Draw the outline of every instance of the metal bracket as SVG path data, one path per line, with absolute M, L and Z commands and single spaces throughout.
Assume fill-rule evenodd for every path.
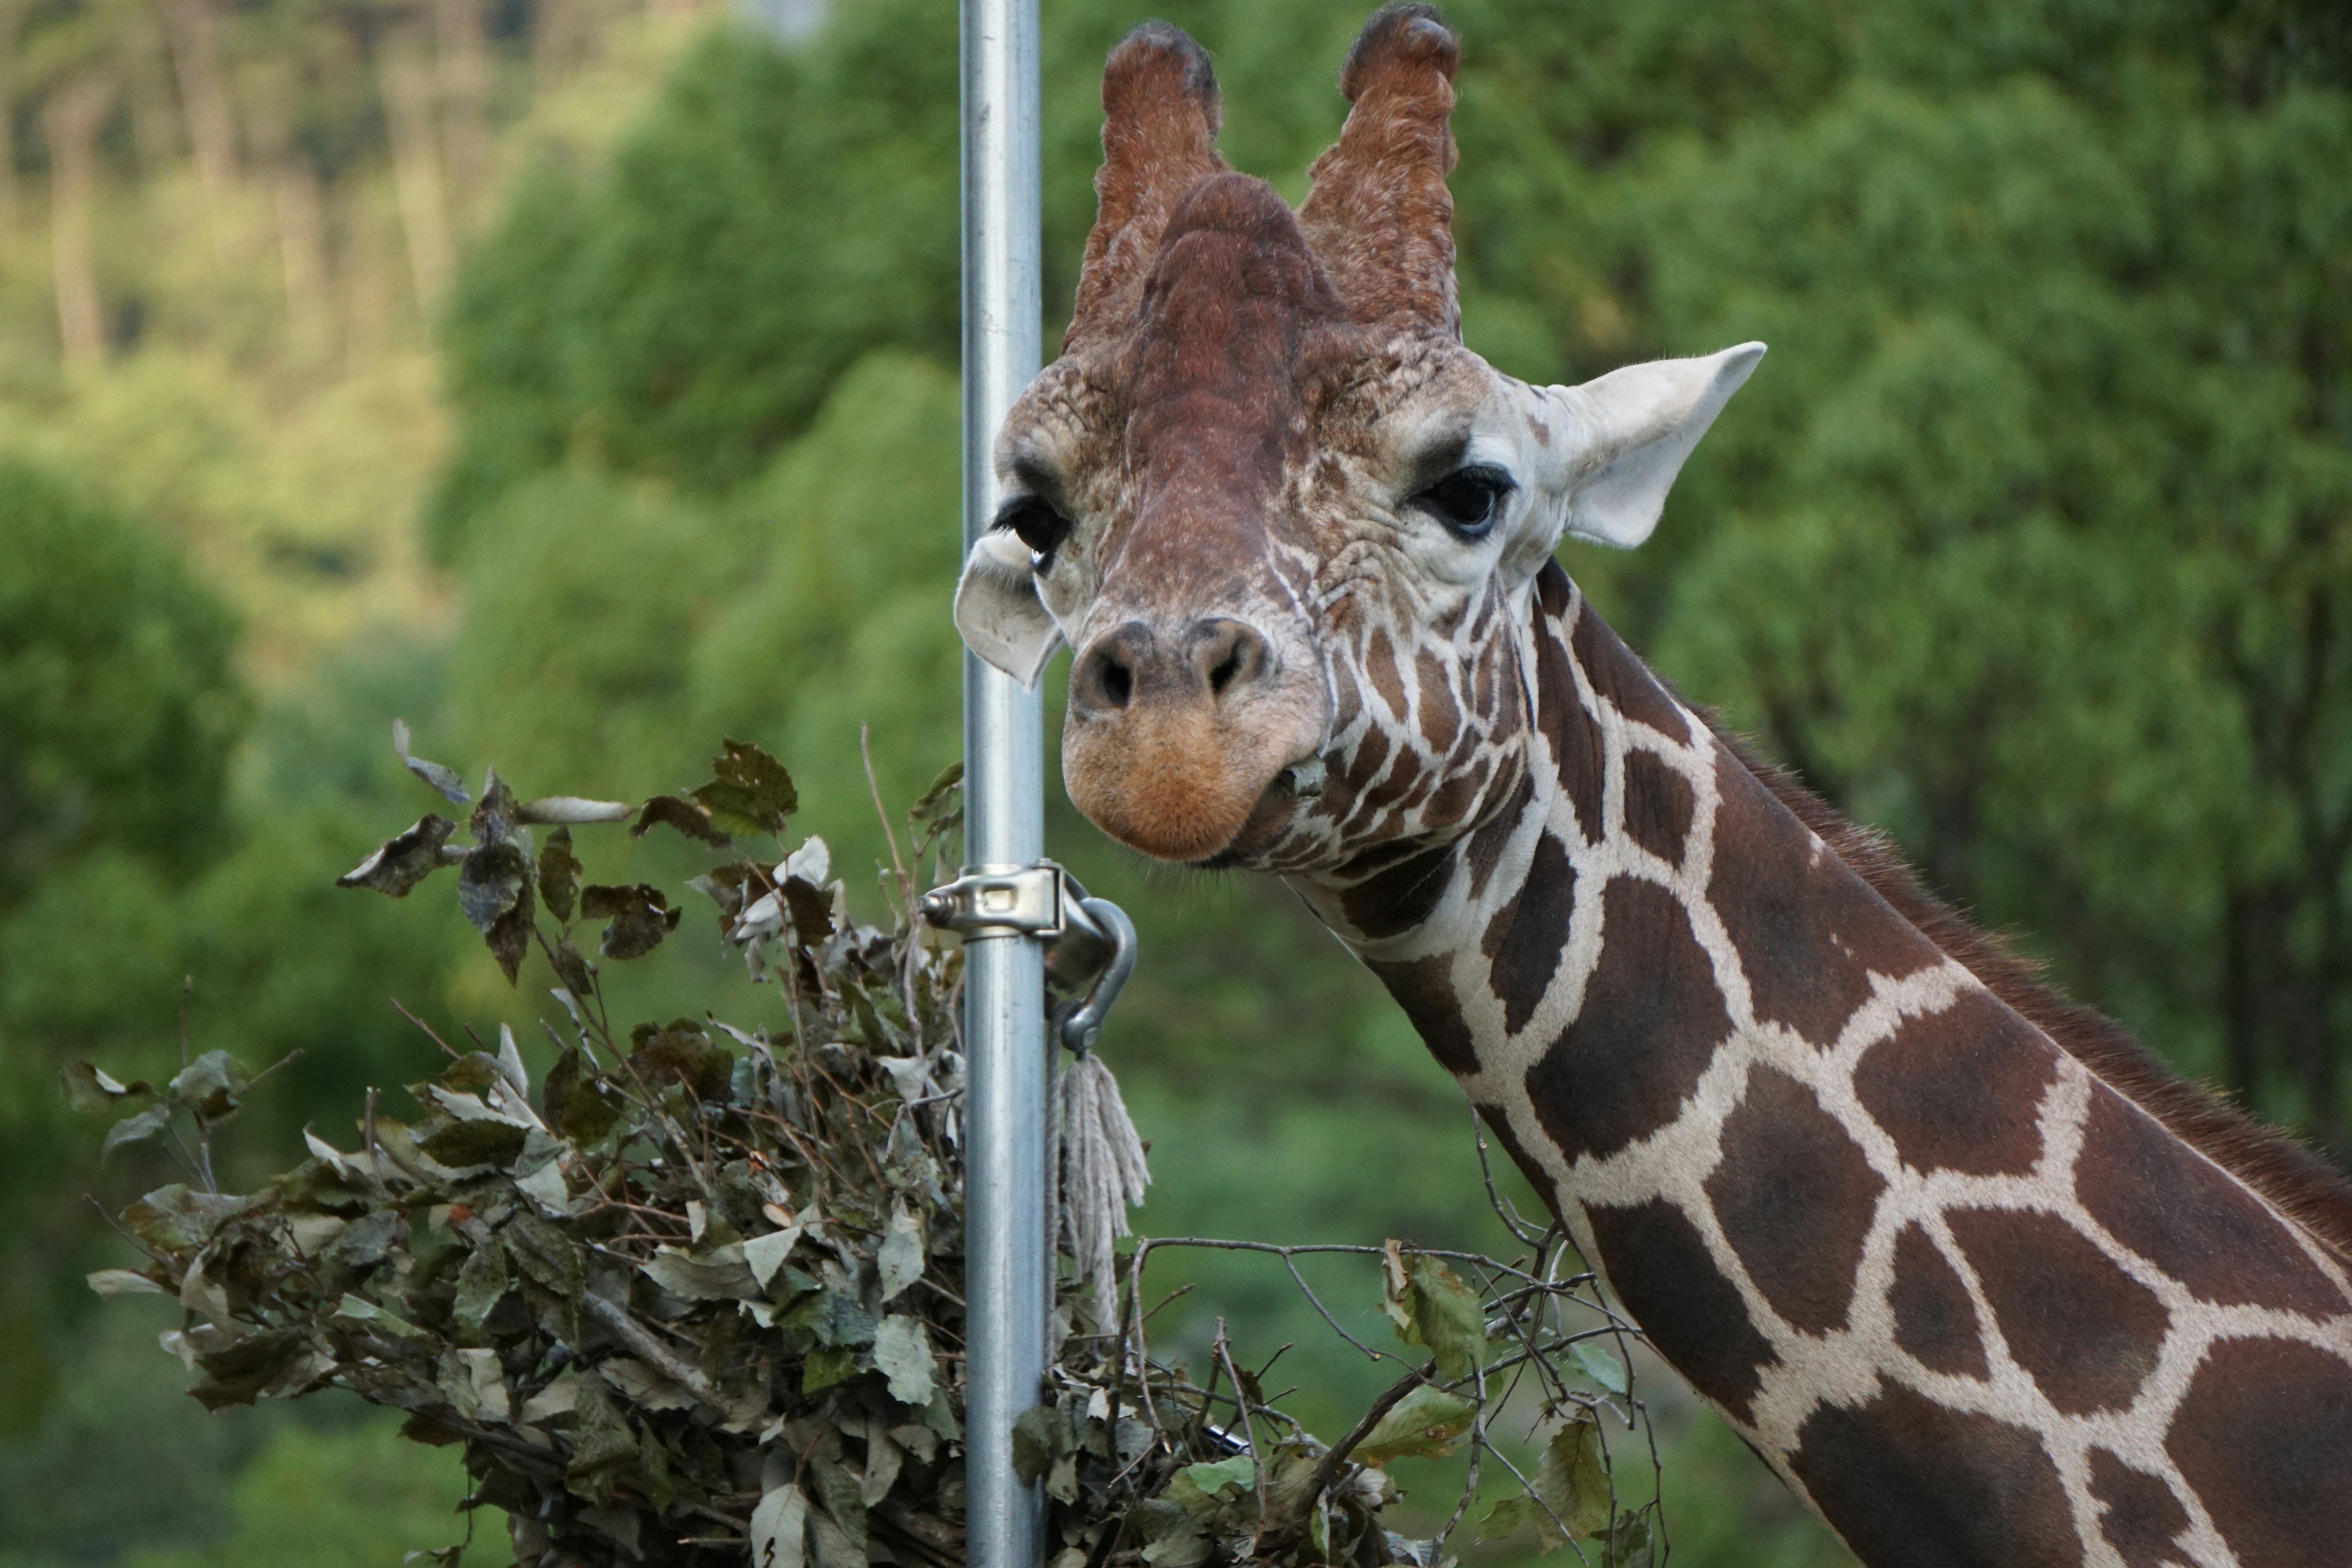
M 1015 935 L 1034 937 L 1045 943 L 1047 983 L 1072 997 L 1054 1009 L 1054 1026 L 1057 1039 L 1075 1054 L 1085 1055 L 1098 1040 L 1105 1017 L 1134 969 L 1137 946 L 1136 930 L 1122 910 L 1108 900 L 1090 898 L 1076 879 L 1052 861 L 1027 867 L 981 866 L 966 868 L 956 880 L 924 894 L 919 907 L 926 922 L 970 939 Z
M 1054 938 L 1064 931 L 1066 873 L 1050 861 L 1029 867 L 982 866 L 966 868 L 956 880 L 926 893 L 919 907 L 927 922 L 968 937 L 1029 936 Z

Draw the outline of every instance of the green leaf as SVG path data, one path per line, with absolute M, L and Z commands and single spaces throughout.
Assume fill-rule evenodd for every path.
M 311 1384 L 327 1370 L 326 1359 L 313 1352 L 307 1331 L 299 1327 L 285 1327 L 250 1334 L 195 1358 L 207 1375 L 189 1392 L 210 1411 L 252 1404 L 258 1398 L 287 1396 Z
M 1486 1539 L 1499 1539 L 1520 1529 L 1532 1529 L 1547 1552 L 1558 1547 L 1567 1536 L 1586 1537 L 1610 1527 L 1612 1516 L 1611 1484 L 1598 1426 L 1589 1413 L 1580 1412 L 1548 1440 L 1532 1485 L 1532 1491 L 1497 1503 L 1486 1516 L 1480 1533 Z
M 1197 1463 L 1182 1468 L 1171 1479 L 1164 1494 L 1205 1526 L 1223 1510 L 1223 1502 L 1255 1489 L 1255 1468 L 1249 1455 L 1244 1453 L 1221 1461 Z
M 173 1099 L 198 1117 L 208 1121 L 218 1121 L 234 1113 L 252 1079 L 247 1068 L 224 1049 L 206 1052 L 172 1079 L 166 1089 Z
M 803 1394 L 814 1394 L 845 1380 L 856 1373 L 856 1353 L 854 1348 L 820 1346 L 810 1352 L 803 1364 L 802 1389 Z
M 1579 1340 L 1570 1345 L 1572 1358 L 1591 1382 L 1605 1392 L 1621 1396 L 1628 1393 L 1629 1382 L 1625 1366 L 1617 1357 L 1604 1349 L 1599 1342 Z
M 1472 1423 L 1475 1406 L 1472 1400 L 1424 1383 L 1411 1391 L 1380 1420 L 1349 1457 L 1365 1464 L 1380 1465 L 1399 1458 L 1436 1458 L 1451 1451 Z
M 1442 1259 L 1405 1251 L 1392 1240 L 1387 1247 L 1383 1307 L 1405 1343 L 1425 1346 L 1433 1352 L 1439 1377 L 1450 1381 L 1466 1376 L 1486 1362 L 1488 1348 L 1482 1300 Z

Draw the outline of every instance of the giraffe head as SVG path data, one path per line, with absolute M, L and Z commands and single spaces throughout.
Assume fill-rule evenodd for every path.
M 1000 436 L 995 463 L 1007 500 L 966 565 L 955 611 L 965 641 L 990 664 L 1029 684 L 1062 642 L 1074 650 L 1063 763 L 1072 800 L 1112 837 L 1159 858 L 1312 874 L 1356 864 L 1368 849 L 1457 837 L 1495 810 L 1518 785 L 1530 705 L 1518 640 L 1535 576 L 1566 533 L 1624 548 L 1647 537 L 1685 457 L 1762 353 L 1761 345 L 1623 369 L 1578 387 L 1534 387 L 1498 373 L 1460 342 L 1448 190 L 1457 43 L 1428 6 L 1393 5 L 1372 16 L 1346 59 L 1339 85 L 1352 106 L 1339 141 L 1313 165 L 1311 195 L 1295 214 L 1266 183 L 1230 171 L 1214 148 L 1221 102 L 1204 50 L 1166 23 L 1138 27 L 1108 60 L 1098 204 L 1064 350 L 1016 402 Z

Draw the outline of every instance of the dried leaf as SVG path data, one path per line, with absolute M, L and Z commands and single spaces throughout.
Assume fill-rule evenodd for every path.
M 436 814 L 427 814 L 401 834 L 382 844 L 352 870 L 336 879 L 338 887 L 374 890 L 394 898 L 404 898 L 415 886 L 446 863 L 443 850 L 457 824 Z
M 900 1202 L 894 1205 L 890 1224 L 879 1248 L 877 1260 L 880 1284 L 880 1300 L 887 1303 L 921 1277 L 925 1268 L 925 1241 L 921 1221 Z
M 634 959 L 654 950 L 677 924 L 681 912 L 668 905 L 665 895 L 656 887 L 643 883 L 631 887 L 591 885 L 582 889 L 581 910 L 584 919 L 610 921 L 601 942 L 602 955 L 617 960 Z
M 547 796 L 524 802 L 516 807 L 513 819 L 519 823 L 567 826 L 625 821 L 631 816 L 632 808 L 625 803 L 593 800 L 572 796 Z
M 393 724 L 394 745 L 400 761 L 410 772 L 434 788 L 452 804 L 464 805 L 469 803 L 470 797 L 456 773 L 444 765 L 415 757 L 410 751 L 411 732 L 405 722 L 396 719 Z
M 734 1059 L 725 1048 L 712 1042 L 700 1024 L 681 1017 L 666 1026 L 640 1025 L 633 1032 L 629 1064 L 647 1087 L 656 1092 L 674 1083 L 684 1082 L 698 1100 L 724 1101 L 730 1091 Z
M 245 1065 L 223 1049 L 203 1054 L 172 1079 L 166 1089 L 172 1099 L 205 1121 L 219 1121 L 237 1110 L 244 1093 L 251 1081 L 251 1074 Z
M 595 1144 L 608 1133 L 620 1115 L 616 1098 L 593 1071 L 577 1047 L 567 1047 L 549 1073 L 541 1090 L 543 1116 L 557 1133 L 579 1147 Z
M 874 1358 L 876 1368 L 887 1376 L 890 1395 L 904 1405 L 919 1407 L 929 1405 L 935 1388 L 933 1352 L 922 1321 L 903 1313 L 886 1316 L 875 1332 Z
M 727 847 L 730 838 L 712 825 L 710 812 L 699 804 L 676 795 L 658 795 L 646 801 L 630 830 L 630 837 L 642 837 L 656 825 L 665 826 L 717 847 Z
M 170 1291 L 144 1274 L 131 1269 L 110 1268 L 92 1272 L 86 1276 L 87 1282 L 93 1292 L 101 1297 L 149 1294 L 171 1295 Z
M 788 1482 L 765 1491 L 753 1510 L 750 1526 L 751 1568 L 802 1568 L 804 1558 L 808 1501 L 800 1487 Z
M 756 746 L 730 739 L 724 742 L 722 753 L 713 761 L 714 781 L 688 793 L 709 812 L 713 825 L 728 834 L 781 834 L 786 817 L 798 808 L 797 793 L 790 775 L 779 762 Z
M 76 1061 L 60 1071 L 60 1079 L 70 1106 L 78 1112 L 102 1114 L 117 1112 L 124 1100 L 153 1093 L 152 1086 L 142 1079 L 125 1085 L 87 1061 Z
M 106 1135 L 101 1147 L 101 1158 L 110 1155 L 119 1147 L 146 1141 L 159 1135 L 168 1128 L 172 1109 L 170 1105 L 159 1103 L 117 1122 Z
M 572 853 L 571 836 L 567 828 L 559 827 L 550 834 L 540 852 L 537 869 L 541 900 L 556 920 L 568 925 L 573 916 L 582 866 Z
M 686 1300 L 747 1300 L 758 1296 L 761 1289 L 745 1259 L 743 1245 L 735 1242 L 699 1258 L 672 1247 L 658 1247 L 654 1258 L 641 1266 L 642 1271 L 671 1294 Z

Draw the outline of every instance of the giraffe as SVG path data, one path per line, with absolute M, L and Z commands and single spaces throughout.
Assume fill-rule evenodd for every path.
M 1923 891 L 1896 857 L 1677 698 L 1595 616 L 1553 555 L 1564 537 L 1629 548 L 1648 536 L 1686 455 L 1760 359 L 1762 344 L 1620 370 L 1577 387 L 1534 387 L 1500 374 L 1460 343 L 1447 187 L 1457 42 L 1429 6 L 1391 5 L 1370 19 L 1340 72 L 1350 111 L 1297 211 L 1217 154 L 1220 100 L 1205 52 L 1165 23 L 1137 28 L 1108 58 L 1098 203 L 1064 350 L 1014 405 L 996 450 L 1003 508 L 967 562 L 955 616 L 970 647 L 1032 685 L 1058 645 L 1073 648 L 1063 766 L 1072 801 L 1111 837 L 1163 860 L 1276 873 L 1379 978 L 1661 1354 L 1871 1566 L 2347 1568 L 2352 1554 L 2352 1191 L 2315 1159 L 2170 1075 L 2116 1026 L 2044 988 L 2000 946 Z

